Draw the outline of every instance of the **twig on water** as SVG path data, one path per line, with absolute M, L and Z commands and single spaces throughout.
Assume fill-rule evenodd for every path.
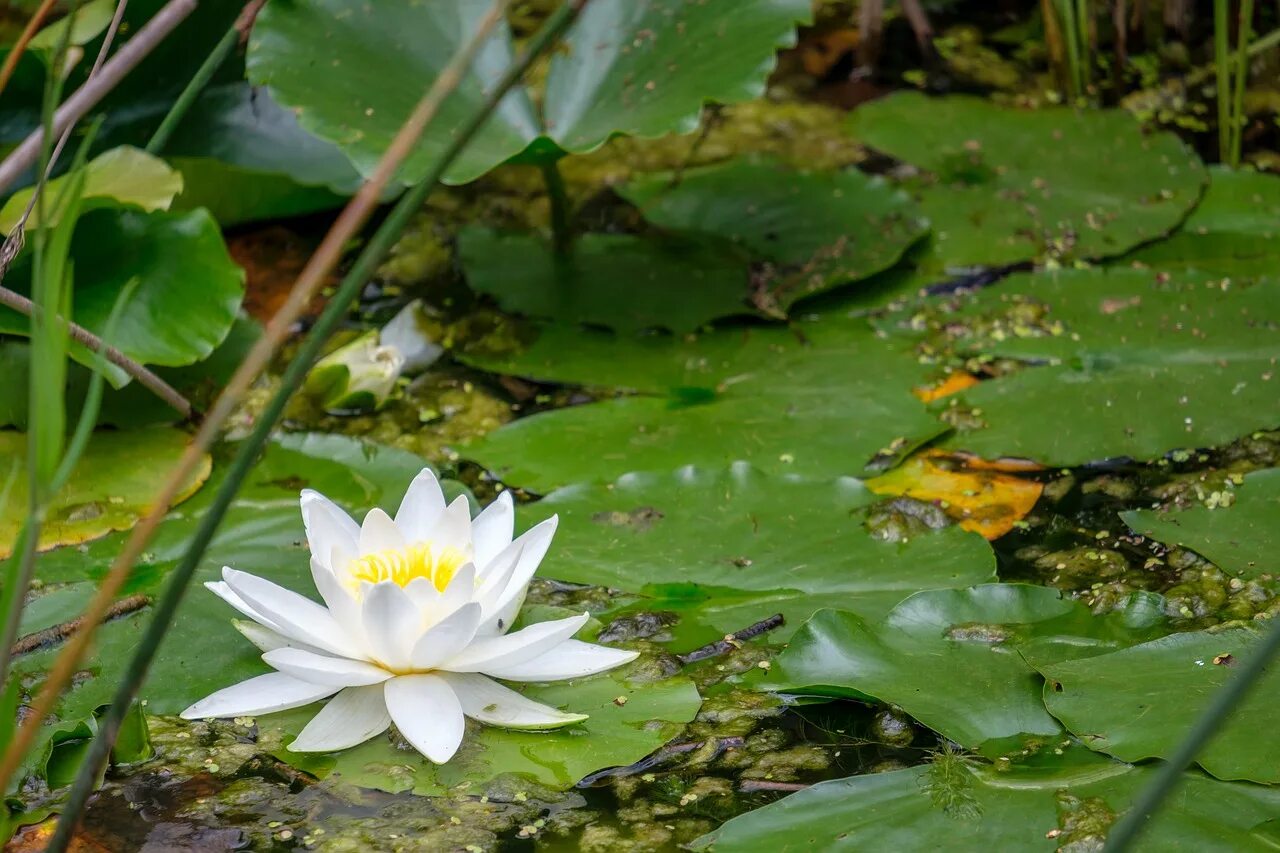
M 76 617 L 66 621 L 20 637 L 11 647 L 10 655 L 14 658 L 51 647 L 61 642 L 81 627 L 83 623 L 83 617 Z M 152 603 L 150 597 L 142 594 L 135 594 L 119 600 L 108 609 L 104 623 L 136 612 Z
M 785 620 L 782 614 L 775 614 L 767 618 L 731 634 L 726 635 L 722 640 L 714 642 L 677 657 L 681 662 L 686 665 L 724 654 L 741 647 L 742 643 L 746 641 L 783 625 Z

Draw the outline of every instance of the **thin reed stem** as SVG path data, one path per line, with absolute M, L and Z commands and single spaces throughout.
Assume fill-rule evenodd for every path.
M 4 91 L 29 43 L 39 30 L 45 19 L 56 4 L 57 0 L 42 0 L 41 4 L 34 12 L 5 59 L 3 66 L 0 66 L 0 94 Z
M 565 256 L 570 252 L 572 241 L 570 202 L 562 175 L 555 160 L 547 160 L 540 164 L 541 169 L 550 204 L 553 245 L 556 256 Z
M 194 74 L 147 143 L 145 149 L 150 154 L 159 155 L 174 132 L 206 86 L 242 38 L 246 36 L 258 13 L 265 4 L 266 0 L 251 0 Z
M 1180 782 L 1186 769 L 1221 730 L 1232 712 L 1240 705 L 1266 672 L 1268 666 L 1280 652 L 1280 617 L 1273 617 L 1265 635 L 1228 682 L 1216 691 L 1210 704 L 1196 721 L 1173 755 L 1161 766 L 1155 779 L 1142 790 L 1133 806 L 1111 827 L 1104 845 L 1104 853 L 1122 853 L 1131 847 Z
M 242 441 L 228 473 L 178 566 L 174 570 L 109 708 L 99 722 L 99 731 L 80 769 L 64 813 L 48 850 L 58 853 L 66 849 L 102 765 L 109 754 L 123 718 L 130 707 L 212 537 L 292 395 L 298 390 L 331 334 L 336 330 L 360 291 L 445 172 L 535 60 L 547 51 L 584 7 L 587 0 L 576 0 L 557 9 L 491 91 L 481 109 L 454 135 L 451 145 L 434 164 L 430 173 L 402 197 L 362 251 L 283 374 L 280 386 L 259 416 L 249 437 Z M 491 26 L 482 29 L 451 63 L 466 69 Z M 388 177 L 408 152 L 409 146 L 384 171 Z M 507 0 L 498 0 L 489 14 L 500 17 Z M 448 85 L 449 92 L 458 84 L 456 79 Z M 419 125 L 415 140 L 424 128 Z
M 1246 120 L 1244 98 L 1248 74 L 1249 59 L 1248 46 L 1252 30 L 1253 0 L 1240 0 L 1232 100 L 1230 115 L 1229 158 L 1228 165 L 1235 169 L 1239 166 L 1242 154 L 1243 136 Z

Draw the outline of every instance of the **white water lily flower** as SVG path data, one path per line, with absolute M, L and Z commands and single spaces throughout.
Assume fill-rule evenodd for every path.
M 430 760 L 443 764 L 455 754 L 464 735 L 464 715 L 483 723 L 515 729 L 554 729 L 586 719 L 533 701 L 493 680 L 540 682 L 586 677 L 632 661 L 638 654 L 570 639 L 589 618 L 588 614 L 532 625 L 510 633 L 533 574 L 547 551 L 558 521 L 553 515 L 513 541 L 514 507 L 505 491 L 473 520 L 465 496 L 447 505 L 433 472 L 424 469 L 412 482 L 394 519 L 380 509 L 371 510 L 359 527 L 341 508 L 315 491 L 303 490 L 301 500 L 314 580 L 325 606 L 252 574 L 224 568 L 223 581 L 205 585 L 254 622 L 236 624 L 275 670 L 212 694 L 182 712 L 186 719 L 251 716 L 300 707 L 333 695 L 288 748 L 302 752 L 334 751 L 357 745 L 386 731 L 393 721 L 403 736 Z

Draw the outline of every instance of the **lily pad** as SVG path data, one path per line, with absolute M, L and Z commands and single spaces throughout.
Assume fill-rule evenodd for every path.
M 148 510 L 151 500 L 188 445 L 189 437 L 183 430 L 163 427 L 129 431 L 94 433 L 69 482 L 50 507 L 37 546 L 42 550 L 80 543 L 131 527 Z M 0 430 L 0 482 L 7 480 L 14 465 L 18 474 L 0 518 L 0 560 L 11 554 L 25 517 L 27 503 L 26 434 Z M 177 495 L 179 503 L 192 495 L 210 474 L 210 460 L 207 455 Z
M 728 623 L 723 615 L 711 619 L 733 631 L 755 621 L 742 615 L 757 596 L 761 618 L 781 611 L 794 628 L 821 606 L 832 606 L 879 615 L 909 595 L 923 589 L 966 586 L 994 578 L 994 556 L 980 537 L 952 528 L 926 532 L 898 543 L 876 538 L 865 526 L 867 510 L 878 499 L 857 480 L 809 481 L 792 476 L 767 476 L 742 463 L 725 470 L 688 467 L 672 473 L 629 474 L 608 485 L 569 485 L 522 509 L 522 520 L 532 523 L 558 513 L 560 520 L 555 546 L 543 572 L 558 580 L 599 585 L 642 594 L 678 595 L 696 611 L 704 607 L 729 609 L 740 622 Z
M 664 378 L 676 373 L 677 355 L 705 353 L 713 361 L 699 372 L 728 377 L 715 386 L 664 397 L 648 396 L 626 397 L 539 414 L 516 421 L 484 437 L 463 451 L 507 482 L 543 493 L 568 483 L 610 481 L 629 471 L 665 471 L 688 464 L 720 468 L 740 459 L 771 475 L 789 473 L 818 478 L 860 474 L 876 466 L 872 460 L 901 456 L 945 430 L 908 390 L 921 381 L 924 369 L 904 348 L 877 338 L 867 329 L 855 323 L 808 346 L 786 335 L 744 336 L 741 330 L 728 329 L 702 336 L 697 345 L 672 344 L 648 348 L 648 360 L 661 364 Z M 622 367 L 600 364 L 601 375 L 637 374 L 641 361 Z M 594 370 L 590 364 L 568 354 L 584 380 Z M 628 342 L 619 348 L 619 354 L 638 355 L 640 351 Z M 735 373 L 735 357 L 742 355 L 741 373 Z
M 980 853 L 993 850 L 1054 850 L 1098 849 L 1114 820 L 1131 806 L 1158 770 L 1102 760 L 1063 762 L 1063 766 L 1001 770 L 952 757 L 923 766 L 827 781 L 738 817 L 693 843 L 694 849 L 708 849 L 724 853 L 776 853 L 809 850 L 939 850 Z M 1192 850 L 1260 853 L 1274 849 L 1273 841 L 1253 830 L 1280 809 L 1280 790 L 1245 784 L 1220 782 L 1190 772 L 1182 778 L 1179 790 L 1133 848 L 1145 851 Z
M 1089 747 L 1129 761 L 1171 756 L 1242 660 L 1246 659 L 1260 642 L 1259 632 L 1249 628 L 1177 634 L 1104 655 L 1038 667 L 1046 680 L 1043 699 L 1050 712 Z M 1209 773 L 1221 779 L 1251 781 L 1272 784 L 1280 782 L 1280 747 L 1273 738 L 1258 735 L 1275 729 L 1280 710 L 1280 670 L 1273 666 L 1234 710 L 1215 737 L 1202 749 L 1196 760 Z
M 118 320 L 111 343 L 137 362 L 171 366 L 188 365 L 208 356 L 228 333 L 236 317 L 243 291 L 243 272 L 230 260 L 217 224 L 204 210 L 181 214 L 98 209 L 85 215 L 77 225 L 71 251 L 74 274 L 73 320 L 100 335 L 120 292 L 134 278 L 140 282 Z M 28 319 L 8 309 L 0 309 L 0 332 L 27 335 Z M 6 283 L 28 292 L 31 270 L 29 255 L 17 261 Z M 116 388 L 128 381 L 128 375 L 112 365 L 108 377 Z M 71 355 L 83 363 L 92 363 L 91 354 L 74 346 Z
M 865 279 L 894 265 L 928 228 L 909 197 L 883 180 L 853 169 L 834 172 L 812 172 L 792 169 L 773 162 L 735 161 L 684 173 L 674 185 L 672 176 L 656 175 L 625 185 L 619 193 L 640 208 L 647 221 L 664 229 L 717 235 L 743 247 L 760 263 L 753 276 L 751 300 L 768 314 L 785 313 L 796 301 L 835 286 Z
M 945 444 L 989 458 L 1014 455 L 1054 466 L 1071 466 L 1108 458 L 1154 459 L 1172 450 L 1222 445 L 1248 432 L 1280 423 L 1280 394 L 1276 394 L 1276 356 L 1280 351 L 1280 283 L 1270 279 L 1242 284 L 1188 272 L 1174 274 L 1121 268 L 1054 271 L 1016 276 L 965 304 L 962 321 L 939 320 L 959 329 L 972 319 L 976 331 L 958 339 L 962 350 L 1027 361 L 1030 366 L 959 392 L 933 405 L 961 427 Z
M 522 732 L 472 724 L 460 752 L 447 764 L 438 766 L 396 745 L 390 736 L 383 736 L 341 753 L 315 755 L 276 750 L 275 757 L 316 775 L 394 793 L 409 790 L 422 795 L 444 794 L 447 789 L 484 783 L 502 774 L 515 774 L 551 788 L 567 789 L 595 770 L 631 764 L 663 745 L 691 721 L 701 705 L 701 697 L 689 678 L 677 677 L 656 682 L 630 683 L 620 676 L 603 675 L 571 682 L 531 686 L 521 692 L 536 701 L 590 715 L 582 724 L 551 732 Z M 287 744 L 315 713 L 313 707 L 257 719 L 261 729 L 282 732 Z
M 182 174 L 186 185 L 177 202 L 178 209 L 206 208 L 224 225 L 299 215 L 338 206 L 359 187 L 362 178 L 340 149 L 331 143 L 313 136 L 300 127 L 295 115 L 274 102 L 269 91 L 239 82 L 206 89 L 165 145 L 164 154 Z
M 558 257 L 545 242 L 534 236 L 499 235 L 485 229 L 465 228 L 458 236 L 458 250 L 471 289 L 494 297 L 503 309 L 537 317 L 607 326 L 628 333 L 656 327 L 682 332 L 691 330 L 717 317 L 747 313 L 748 275 L 747 260 L 727 243 L 704 239 L 651 240 L 629 235 L 587 234 L 576 240 L 567 257 Z
M 1268 275 L 1276 269 L 1278 256 L 1274 240 L 1280 220 L 1280 176 L 1215 166 L 1210 168 L 1211 181 L 1200 203 L 1192 212 L 1179 230 L 1166 239 L 1141 248 L 1131 254 L 1126 260 L 1164 269 L 1197 269 L 1218 275 L 1247 276 Z
M 713 0 L 695 5 L 665 1 L 598 0 L 589 6 L 566 38 L 565 50 L 552 59 L 540 120 L 527 90 L 514 90 L 445 176 L 450 183 L 468 182 L 535 144 L 544 156 L 594 149 L 616 131 L 650 136 L 694 130 L 704 101 L 735 102 L 760 95 L 776 49 L 794 44 L 794 24 L 810 20 L 808 0 Z M 393 0 L 352 10 L 343 0 L 309 0 L 266 7 L 254 26 L 247 63 L 251 81 L 269 86 L 274 96 L 297 113 L 303 127 L 342 148 L 366 176 L 423 92 L 474 29 L 489 5 L 485 0 Z M 445 101 L 434 123 L 400 173 L 407 184 L 419 180 L 508 64 L 514 52 L 508 28 L 501 23 L 458 88 Z
M 101 153 L 86 165 L 81 207 L 82 212 L 105 206 L 135 207 L 145 211 L 168 210 L 173 199 L 183 188 L 182 176 L 163 161 L 141 150 L 126 145 Z M 11 196 L 0 211 L 0 231 L 9 232 L 20 218 L 30 200 L 32 189 L 23 189 Z M 46 224 L 55 224 L 62 218 L 62 210 L 55 205 L 67 177 L 52 179 L 46 186 L 46 198 L 52 209 L 46 211 Z M 39 208 L 35 207 L 27 221 L 28 229 L 40 227 Z
M 980 265 L 1003 265 L 1027 260 L 1094 258 L 1116 255 L 1172 231 L 1197 202 L 1206 180 L 1206 170 L 1196 155 L 1172 133 L 1148 133 L 1124 110 L 1010 109 L 973 96 L 935 98 L 914 92 L 899 92 L 856 109 L 851 115 L 851 131 L 865 144 L 932 173 L 913 187 L 934 230 L 925 265 L 933 270 Z
M 1062 642 L 1079 636 L 1096 650 L 1143 639 L 1143 632 L 1158 630 L 1157 624 L 1128 629 L 1091 616 L 1085 607 L 1048 588 L 1013 584 L 990 584 L 963 590 L 937 590 L 918 593 L 896 606 L 882 621 L 872 624 L 851 613 L 824 609 L 813 616 L 778 659 L 766 685 L 773 690 L 794 694 L 876 700 L 898 706 L 918 721 L 963 746 L 997 754 L 1026 738 L 1052 738 L 1062 730 L 1043 705 L 1039 675 L 1021 657 L 1017 647 L 1032 640 Z
M 1222 569 L 1248 578 L 1264 573 L 1276 573 L 1280 566 L 1277 555 L 1280 550 L 1280 468 L 1246 474 L 1242 485 L 1230 493 L 1235 499 L 1231 505 L 1213 509 L 1200 505 L 1176 512 L 1141 510 L 1124 512 L 1120 516 L 1134 531 L 1162 542 L 1189 547 L 1212 561 Z

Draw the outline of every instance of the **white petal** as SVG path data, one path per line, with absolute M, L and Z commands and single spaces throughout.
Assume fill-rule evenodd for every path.
M 392 670 L 403 670 L 409 668 L 409 654 L 414 644 L 421 635 L 423 622 L 421 613 L 405 591 L 392 581 L 385 581 L 364 587 L 362 620 L 370 656 Z
M 232 619 L 232 624 L 244 637 L 264 652 L 272 651 L 282 648 L 301 648 L 310 651 L 316 651 L 313 647 L 288 638 L 256 622 Z
M 360 555 L 364 555 L 389 550 L 404 550 L 407 541 L 394 521 L 381 508 L 374 508 L 366 515 L 360 530 L 358 545 Z
M 474 643 L 443 663 L 440 668 L 453 672 L 488 672 L 492 669 L 507 669 L 534 659 L 551 650 L 573 636 L 590 618 L 588 612 L 578 616 L 538 623 L 509 634 L 492 636 Z
M 365 661 L 319 654 L 302 649 L 282 648 L 263 654 L 263 660 L 274 668 L 298 679 L 315 684 L 337 687 L 361 686 L 381 683 L 392 676 L 390 672 Z
M 182 712 L 181 716 L 186 719 L 249 716 L 271 713 L 304 706 L 334 693 L 337 688 L 326 685 L 319 685 L 298 680 L 283 673 L 273 672 L 250 679 L 216 692 L 192 705 Z
M 466 563 L 457 570 L 442 593 L 434 608 L 424 613 L 428 624 L 432 624 L 449 615 L 465 604 L 469 603 L 475 599 L 475 578 L 476 570 L 474 564 Z
M 445 509 L 431 529 L 428 538 L 439 547 L 452 547 L 464 552 L 472 543 L 472 524 L 469 503 L 465 495 L 460 495 Z
M 383 686 L 379 685 L 352 687 L 343 690 L 333 697 L 305 727 L 287 749 L 294 752 L 324 752 L 345 749 L 359 744 L 386 731 L 390 727 L 391 719 L 386 707 Z
M 564 713 L 550 706 L 535 702 L 485 676 L 471 673 L 442 673 L 441 677 L 445 679 L 458 697 L 464 714 L 483 723 L 514 729 L 543 730 L 557 728 L 586 720 L 588 715 Z
M 444 496 L 434 473 L 428 468 L 424 468 L 411 483 L 406 492 L 395 517 L 395 522 L 409 542 L 425 541 L 436 522 L 445 508 Z
M 330 613 L 346 631 L 349 637 L 363 649 L 366 644 L 362 620 L 361 603 L 335 572 L 327 568 L 313 556 L 311 561 L 312 577 L 315 585 Z M 334 554 L 342 553 L 339 549 L 335 549 Z
M 224 567 L 223 577 L 228 586 L 255 611 L 269 618 L 268 626 L 285 636 L 339 655 L 347 654 L 354 647 L 351 638 L 326 608 L 307 598 L 257 576 Z
M 620 650 L 573 640 L 566 640 L 549 652 L 524 663 L 508 668 L 495 668 L 486 671 L 486 675 L 512 681 L 554 681 L 587 676 L 608 670 L 632 661 L 638 656 L 638 652 Z
M 272 620 L 257 611 L 232 590 L 229 585 L 222 581 L 215 582 L 205 582 L 204 586 L 238 611 L 261 625 L 279 633 L 279 629 Z
M 492 605 L 486 607 L 486 616 L 478 634 L 503 633 L 509 630 L 522 605 L 530 581 L 546 554 L 558 525 L 558 516 L 553 515 L 525 533 L 517 541 L 523 545 L 514 570 L 504 588 L 495 594 Z
M 465 729 L 464 717 L 458 698 L 448 683 L 438 676 L 427 673 L 395 677 L 384 684 L 384 694 L 387 708 L 400 733 L 427 758 L 438 764 L 446 763 L 456 752 L 462 740 Z
M 310 489 L 304 489 L 301 493 L 300 503 L 304 526 L 312 555 L 321 559 L 326 565 L 334 548 L 340 547 L 349 552 L 354 551 L 359 536 L 359 526 L 346 512 L 320 493 Z
M 442 594 L 430 580 L 424 577 L 414 577 L 403 589 L 421 613 L 428 614 L 438 607 Z
M 481 607 L 473 602 L 465 604 L 427 630 L 414 645 L 409 659 L 414 670 L 433 670 L 443 661 L 450 659 L 466 648 L 473 638 L 481 617 Z
M 525 543 L 518 540 L 511 543 L 486 565 L 477 567 L 477 587 L 475 598 L 484 604 L 487 612 L 491 609 L 496 609 L 499 596 L 504 592 L 516 568 Z
M 480 512 L 472 522 L 472 533 L 474 548 L 474 558 L 477 566 L 485 566 L 512 542 L 514 534 L 514 508 L 511 494 L 508 490 L 500 493 L 497 498 Z

